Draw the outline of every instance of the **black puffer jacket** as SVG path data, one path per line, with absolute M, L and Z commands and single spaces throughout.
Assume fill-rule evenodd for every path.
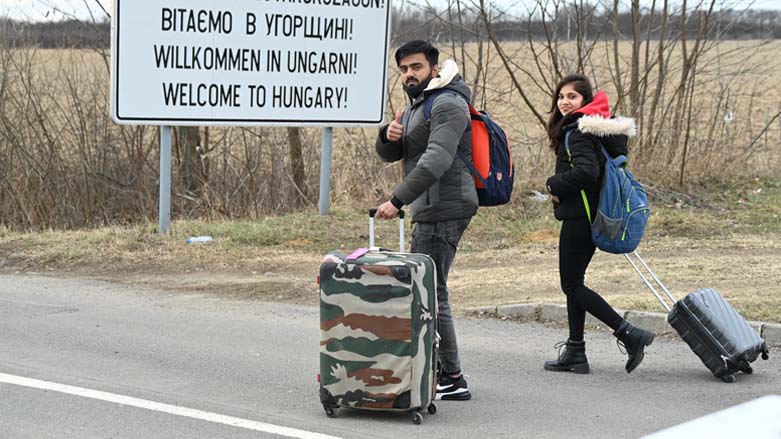
M 628 138 L 636 133 L 634 120 L 630 118 L 610 118 L 605 92 L 598 92 L 593 101 L 576 112 L 566 116 L 559 134 L 559 146 L 556 153 L 555 175 L 547 179 L 548 192 L 559 197 L 559 203 L 554 202 L 554 215 L 559 220 L 582 218 L 587 216 L 585 205 L 580 190 L 585 191 L 592 216 L 598 206 L 603 170 L 606 159 L 600 148 L 603 144 L 611 156 L 626 155 Z M 568 156 L 565 145 L 565 134 L 571 130 L 569 141 L 571 160 Z

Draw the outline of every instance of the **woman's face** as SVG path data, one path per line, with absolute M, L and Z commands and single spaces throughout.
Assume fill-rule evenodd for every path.
M 557 105 L 559 110 L 564 117 L 576 110 L 580 109 L 583 105 L 584 98 L 581 94 L 577 92 L 572 84 L 567 84 L 561 88 L 558 96 Z

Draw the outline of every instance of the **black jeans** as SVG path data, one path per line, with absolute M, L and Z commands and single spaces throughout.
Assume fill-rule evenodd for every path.
M 449 291 L 447 285 L 448 274 L 454 260 L 458 244 L 472 218 L 468 218 L 441 222 L 427 223 L 419 222 L 415 223 L 412 234 L 411 251 L 415 253 L 421 253 L 429 255 L 435 263 L 437 274 L 438 326 L 440 337 L 439 356 L 444 373 L 453 374 L 461 373 L 461 367 L 454 324 L 449 299 Z
M 583 340 L 585 321 L 585 313 L 588 312 L 616 331 L 624 319 L 599 295 L 584 285 L 585 272 L 594 254 L 596 248 L 591 239 L 590 223 L 586 217 L 581 219 L 564 220 L 562 224 L 559 243 L 559 268 L 561 287 L 567 298 L 567 305 L 569 329 L 569 339 L 576 341 Z

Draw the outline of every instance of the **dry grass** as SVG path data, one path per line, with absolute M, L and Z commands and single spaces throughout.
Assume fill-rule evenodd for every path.
M 307 239 L 296 239 L 272 246 L 234 246 L 230 238 L 217 237 L 213 244 L 187 245 L 180 238 L 157 239 L 152 231 L 114 229 L 101 232 L 29 235 L 4 240 L 0 248 L 0 270 L 62 275 L 88 276 L 122 283 L 147 285 L 175 291 L 202 292 L 233 297 L 248 297 L 269 301 L 281 301 L 313 305 L 317 303 L 315 278 L 323 251 L 314 251 Z M 714 239 L 656 238 L 643 244 L 640 250 L 658 274 L 678 297 L 701 287 L 712 287 L 722 292 L 740 310 L 751 319 L 781 322 L 781 299 L 778 294 L 778 280 L 781 276 L 781 242 L 771 236 L 728 235 Z M 564 297 L 558 287 L 556 230 L 541 230 L 524 235 L 500 249 L 475 249 L 486 245 L 476 239 L 474 226 L 467 233 L 450 278 L 452 299 L 457 311 L 472 306 L 482 306 L 512 303 L 564 303 Z M 625 309 L 656 310 L 662 309 L 622 257 L 598 252 L 590 266 L 587 282 L 590 287 L 604 295 L 612 305 Z
M 366 244 L 366 220 L 353 206 L 367 206 L 386 200 L 399 178 L 399 166 L 380 163 L 374 152 L 375 129 L 335 129 L 332 192 L 333 215 L 323 218 L 312 208 L 279 216 L 265 215 L 288 212 L 293 187 L 289 179 L 284 130 L 272 128 L 216 128 L 209 131 L 211 152 L 202 162 L 209 175 L 201 194 L 187 194 L 175 168 L 173 211 L 173 232 L 163 239 L 156 234 L 157 180 L 157 131 L 148 127 L 120 127 L 110 123 L 108 108 L 108 71 L 100 54 L 82 51 L 15 51 L 0 48 L 0 83 L 4 87 L 0 104 L 0 261 L 0 270 L 91 276 L 122 282 L 147 284 L 178 291 L 196 291 L 311 304 L 317 303 L 315 276 L 322 253 L 335 248 L 354 248 Z M 781 322 L 781 252 L 779 215 L 781 211 L 781 119 L 760 136 L 761 130 L 781 102 L 775 76 L 781 67 L 781 42 L 724 42 L 713 46 L 702 60 L 694 96 L 689 170 L 684 188 L 669 189 L 678 169 L 681 144 L 665 142 L 633 167 L 646 183 L 651 183 L 654 215 L 643 253 L 678 295 L 706 285 L 719 289 L 750 318 Z M 563 302 L 557 280 L 556 243 L 559 225 L 550 217 L 549 206 L 531 202 L 522 195 L 530 189 L 541 189 L 541 181 L 552 172 L 553 159 L 545 146 L 543 130 L 511 85 L 508 75 L 494 55 L 485 67 L 486 77 L 478 103 L 507 129 L 516 162 L 516 198 L 510 206 L 480 211 L 464 238 L 451 279 L 455 307 L 520 302 Z M 588 284 L 620 308 L 659 309 L 622 258 L 598 253 L 589 272 Z M 309 194 L 317 194 L 320 130 L 303 130 Z M 599 86 L 614 94 L 607 49 L 600 42 L 586 71 Z M 550 102 L 543 77 L 521 78 L 535 107 L 544 113 Z M 529 49 L 520 43 L 505 46 L 519 66 L 531 66 Z M 392 73 L 389 114 L 406 101 Z M 185 237 L 204 234 L 215 236 L 213 244 L 185 245 Z M 665 83 L 673 87 L 678 76 L 676 51 Z M 736 116 L 732 123 L 722 122 L 727 108 Z M 564 59 L 571 58 L 572 46 L 560 47 Z M 468 62 L 464 69 L 470 83 L 475 70 Z M 95 230 L 53 231 L 100 225 Z M 665 102 L 669 104 L 672 88 L 665 88 Z M 669 131 L 672 121 L 669 113 L 664 120 Z M 45 230 L 38 233 L 22 233 L 18 230 Z
M 87 231 L 29 233 L 21 234 L 0 228 L 0 271 L 95 277 L 123 283 L 149 285 L 170 290 L 242 297 L 316 305 L 317 297 L 315 280 L 323 253 L 336 248 L 352 249 L 367 244 L 367 218 L 357 208 L 343 207 L 324 218 L 312 210 L 250 222 L 175 222 L 168 237 L 158 237 L 155 224 L 132 227 L 111 227 Z M 651 228 L 640 250 L 669 288 L 680 297 L 698 288 L 713 287 L 725 294 L 738 309 L 751 319 L 781 322 L 781 297 L 777 281 L 781 278 L 781 181 L 751 179 L 733 191 L 721 191 L 719 203 L 710 198 L 655 198 Z M 480 210 L 464 237 L 450 279 L 454 305 L 459 312 L 470 306 L 516 303 L 564 302 L 558 286 L 557 257 L 558 223 L 551 218 L 548 206 L 519 197 L 510 206 Z M 660 310 L 658 304 L 622 257 L 598 252 L 588 272 L 587 285 L 604 295 L 614 306 L 626 309 Z M 396 223 L 378 222 L 378 243 L 395 247 Z M 190 246 L 183 241 L 192 235 L 212 235 L 215 242 Z
M 739 309 L 752 319 L 781 322 L 781 305 L 778 300 L 778 280 L 781 274 L 781 243 L 767 237 L 729 236 L 711 240 L 698 240 L 661 238 L 648 241 L 641 246 L 640 251 L 671 292 L 679 298 L 699 288 L 711 287 L 720 291 Z M 479 261 L 476 265 L 465 262 L 466 255 L 460 259 L 451 276 L 454 302 L 460 307 L 520 303 L 564 303 L 564 297 L 558 286 L 556 237 L 542 243 L 521 245 L 500 252 L 490 251 L 477 252 L 468 256 L 470 262 Z M 597 252 L 587 274 L 587 285 L 604 296 L 616 308 L 661 311 L 661 307 L 622 256 Z

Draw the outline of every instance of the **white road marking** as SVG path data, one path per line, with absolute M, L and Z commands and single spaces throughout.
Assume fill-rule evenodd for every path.
M 72 395 L 100 400 L 123 405 L 161 412 L 256 431 L 264 432 L 299 439 L 340 439 L 338 437 L 260 422 L 183 407 L 106 392 L 45 381 L 18 376 L 0 373 L 0 383 L 5 383 L 20 386 L 52 391 Z

